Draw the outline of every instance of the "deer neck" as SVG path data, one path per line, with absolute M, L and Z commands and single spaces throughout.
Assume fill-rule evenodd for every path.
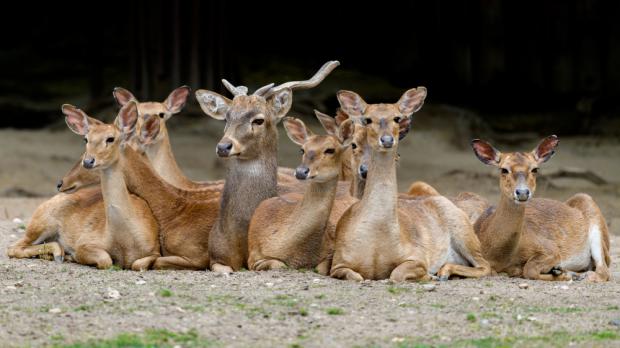
M 159 142 L 151 145 L 147 148 L 146 153 L 155 171 L 167 182 L 177 187 L 186 187 L 189 185 L 193 184 L 183 173 L 179 167 L 172 151 L 167 129 L 164 125 L 159 132 L 163 133 Z
M 397 210 L 398 194 L 396 180 L 396 151 L 380 152 L 373 150 L 367 178 L 365 182 L 365 186 L 360 203 L 361 209 L 366 209 L 379 219 L 386 219 L 383 221 L 397 222 Z
M 480 238 L 483 245 L 483 249 L 494 250 L 492 254 L 504 259 L 508 256 L 517 251 L 523 228 L 526 204 L 518 204 L 502 195 L 496 211 L 488 218 L 488 224 L 481 234 Z M 493 259 L 492 255 L 490 258 Z
M 130 197 L 122 171 L 122 158 L 112 165 L 101 171 L 101 187 L 105 208 L 106 218 L 108 225 L 117 226 L 124 223 L 132 217 L 133 211 L 131 204 Z
M 360 199 L 362 198 L 364 194 L 366 181 L 361 179 L 355 174 L 352 179 L 351 179 L 349 192 L 351 196 Z
M 293 214 L 299 225 L 311 227 L 309 230 L 313 230 L 317 228 L 322 228 L 328 219 L 334 202 L 338 184 L 338 179 L 336 176 L 334 179 L 321 183 L 312 181 L 306 188 L 302 201 L 297 206 Z

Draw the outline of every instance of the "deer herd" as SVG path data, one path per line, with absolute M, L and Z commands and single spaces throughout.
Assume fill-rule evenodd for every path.
M 287 268 L 316 270 L 320 274 L 353 281 L 388 279 L 395 281 L 447 280 L 451 277 L 482 277 L 499 273 L 530 279 L 608 281 L 610 261 L 608 227 L 600 210 L 591 197 L 581 192 L 564 202 L 534 197 L 538 167 L 553 157 L 559 140 L 553 135 L 543 139 L 533 151 L 504 153 L 482 140 L 472 140 L 473 152 L 483 164 L 498 167 L 500 202 L 494 207 L 485 198 L 467 191 L 449 199 L 424 182 L 414 182 L 405 193 L 399 193 L 396 178 L 399 142 L 409 134 L 413 114 L 422 108 L 428 91 L 423 86 L 407 90 L 396 103 L 367 104 L 360 95 L 344 89 L 336 94 L 340 107 L 334 117 L 315 111 L 326 134 L 315 134 L 299 119 L 286 116 L 292 106 L 294 90 L 315 87 L 340 63 L 330 60 L 310 80 L 264 85 L 249 96 L 247 87 L 223 82 L 233 99 L 205 89 L 194 93 L 204 113 L 227 124 L 215 152 L 229 164 L 224 181 L 195 182 L 184 176 L 173 155 L 166 123 L 183 109 L 191 90 L 184 86 L 173 90 L 164 102 L 139 102 L 129 91 L 117 87 L 112 94 L 121 108 L 114 122 L 107 124 L 66 103 L 62 108 L 68 128 L 85 139 L 85 151 L 81 159 L 57 185 L 59 193 L 38 207 L 22 238 L 8 249 L 8 257 L 23 258 L 39 257 L 73 261 L 103 269 L 116 266 L 137 271 L 152 269 L 205 270 L 227 273 L 244 269 L 259 271 Z M 281 121 L 290 140 L 300 147 L 301 163 L 295 170 L 277 167 L 278 125 Z

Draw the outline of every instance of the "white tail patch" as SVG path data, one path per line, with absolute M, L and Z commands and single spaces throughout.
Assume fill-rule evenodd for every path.
M 603 252 L 601 237 L 601 231 L 599 225 L 596 223 L 592 223 L 589 230 L 588 238 L 588 242 L 590 247 L 592 259 L 594 260 L 594 264 L 597 265 L 601 264 L 605 262 Z

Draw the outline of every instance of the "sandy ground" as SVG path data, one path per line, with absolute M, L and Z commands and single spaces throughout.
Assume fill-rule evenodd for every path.
M 454 280 L 436 284 L 436 290 L 428 292 L 422 284 L 391 284 L 384 282 L 351 283 L 323 277 L 308 271 L 242 272 L 226 277 L 207 272 L 136 272 L 113 270 L 101 271 L 70 263 L 59 264 L 43 260 L 8 260 L 3 251 L 24 233 L 14 218 L 27 220 L 39 203 L 54 192 L 55 183 L 77 159 L 83 146 L 80 138 L 68 131 L 24 131 L 0 130 L 0 193 L 10 197 L 0 198 L 0 346 L 35 346 L 81 342 L 92 344 L 102 339 L 117 340 L 120 333 L 136 334 L 139 340 L 151 329 L 167 329 L 167 338 L 157 344 L 247 346 L 413 346 L 417 344 L 476 346 L 492 347 L 504 344 L 522 346 L 620 346 L 620 179 L 620 144 L 618 140 L 563 136 L 558 154 L 542 169 L 542 176 L 562 168 L 575 167 L 592 170 L 607 182 L 599 185 L 580 179 L 560 179 L 541 181 L 536 195 L 564 200 L 580 191 L 590 193 L 601 206 L 612 232 L 613 280 L 605 284 L 569 283 L 550 283 L 495 277 L 478 280 Z M 430 126 L 423 131 L 416 128 L 400 147 L 399 185 L 403 191 L 411 180 L 426 180 L 448 195 L 467 190 L 477 192 L 496 202 L 498 194 L 495 171 L 481 164 L 468 149 L 460 149 L 452 145 L 457 134 L 444 128 Z M 223 166 L 215 159 L 213 150 L 222 126 L 218 122 L 200 120 L 189 127 L 185 121 L 171 131 L 173 147 L 182 168 L 193 179 L 214 179 L 223 176 Z M 299 156 L 297 147 L 281 136 L 280 156 L 282 165 L 295 166 Z M 531 149 L 536 144 L 533 139 L 516 148 Z M 529 289 L 519 289 L 518 283 L 529 283 Z M 25 198 L 23 192 L 44 197 Z

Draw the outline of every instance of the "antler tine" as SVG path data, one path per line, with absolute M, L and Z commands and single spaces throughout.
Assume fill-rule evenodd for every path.
M 274 87 L 274 83 L 270 83 L 270 84 L 264 86 L 256 90 L 253 94 L 254 95 L 258 96 L 262 96 L 268 92 Z
M 271 89 L 271 90 L 265 97 L 272 95 L 272 94 L 285 88 L 295 89 L 302 88 L 310 88 L 314 87 L 320 83 L 332 71 L 338 66 L 340 65 L 339 61 L 328 61 L 318 70 L 313 77 L 307 80 L 303 81 L 291 81 L 277 86 Z
M 222 79 L 222 82 L 227 89 L 235 96 L 242 95 L 246 95 L 247 93 L 247 88 L 243 86 L 237 87 L 236 87 L 225 79 Z

